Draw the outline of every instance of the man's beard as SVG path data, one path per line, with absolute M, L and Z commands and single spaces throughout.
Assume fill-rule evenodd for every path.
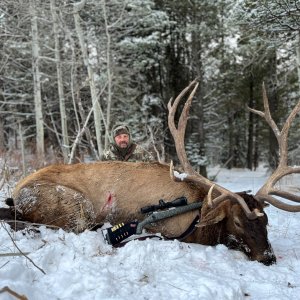
M 119 146 L 117 146 L 121 149 L 125 149 L 129 147 L 127 146 L 130 145 L 126 142 L 122 142 L 122 144 L 121 142 Z
M 132 145 L 133 144 L 127 144 L 127 147 L 126 148 L 122 148 L 119 146 L 117 146 L 118 151 L 121 155 L 122 156 L 128 155 L 127 154 L 129 150 Z

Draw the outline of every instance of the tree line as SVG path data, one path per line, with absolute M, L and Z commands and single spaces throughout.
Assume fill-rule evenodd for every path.
M 39 161 L 45 161 L 51 149 L 57 159 L 69 163 L 84 161 L 87 156 L 97 161 L 110 141 L 110 130 L 115 123 L 126 122 L 131 128 L 135 139 L 145 147 L 154 152 L 160 161 L 177 160 L 174 145 L 167 126 L 167 102 L 197 77 L 200 84 L 193 102 L 186 134 L 186 149 L 191 163 L 205 176 L 208 164 L 255 169 L 262 160 L 272 168 L 276 166 L 278 155 L 277 139 L 264 121 L 251 113 L 246 107 L 262 109 L 262 83 L 265 83 L 273 119 L 280 124 L 285 120 L 287 114 L 299 99 L 300 91 L 300 7 L 296 1 L 274 1 L 193 0 L 189 1 L 157 0 L 90 0 L 74 1 L 52 0 L 2 0 L 0 6 L 0 60 L 0 153 L 7 153 L 19 149 L 35 152 Z M 299 116 L 291 129 L 290 144 L 291 161 L 299 163 Z

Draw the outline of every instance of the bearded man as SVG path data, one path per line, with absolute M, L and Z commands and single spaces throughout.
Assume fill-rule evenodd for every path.
M 154 161 L 152 154 L 144 149 L 139 145 L 132 141 L 131 134 L 128 126 L 123 124 L 121 125 L 116 125 L 112 130 L 112 135 L 113 141 L 110 145 L 109 148 L 104 151 L 102 160 L 108 160 L 129 161 Z

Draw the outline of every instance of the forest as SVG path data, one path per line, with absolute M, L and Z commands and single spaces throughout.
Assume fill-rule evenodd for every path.
M 198 77 L 199 87 L 193 101 L 186 133 L 186 149 L 190 162 L 201 174 L 206 175 L 207 165 L 218 165 L 229 168 L 238 167 L 255 170 L 262 161 L 272 170 L 278 161 L 278 147 L 275 135 L 262 118 L 252 113 L 248 108 L 263 110 L 262 86 L 265 86 L 273 119 L 281 127 L 289 113 L 300 99 L 300 5 L 299 1 L 277 0 L 258 1 L 254 0 L 190 0 L 186 1 L 160 0 L 84 0 L 80 1 L 56 0 L 0 0 L 0 156 L 12 157 L 22 163 L 24 171 L 27 164 L 35 164 L 36 168 L 52 162 L 74 163 L 100 159 L 103 151 L 109 145 L 111 128 L 115 123 L 125 122 L 130 126 L 134 139 L 155 154 L 158 161 L 163 162 L 176 161 L 176 153 L 173 140 L 169 132 L 167 120 L 168 112 L 167 103 L 194 79 Z M 300 119 L 298 115 L 291 128 L 289 139 L 289 158 L 291 164 L 299 164 L 300 157 L 299 132 Z M 33 161 L 28 162 L 28 155 L 33 155 Z

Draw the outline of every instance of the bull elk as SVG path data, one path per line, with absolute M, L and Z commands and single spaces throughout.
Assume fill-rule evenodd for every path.
M 92 228 L 95 224 L 128 222 L 134 220 L 142 221 L 141 207 L 157 203 L 160 198 L 169 201 L 181 197 L 187 197 L 188 203 L 203 202 L 201 210 L 190 211 L 158 222 L 147 227 L 148 232 L 159 233 L 166 237 L 171 238 L 178 237 L 188 229 L 198 215 L 200 220 L 192 232 L 187 236 L 183 237 L 181 241 L 209 245 L 222 243 L 233 249 L 241 250 L 252 260 L 256 260 L 267 265 L 277 262 L 268 238 L 267 233 L 267 216 L 263 209 L 264 203 L 268 202 L 282 209 L 293 211 L 300 211 L 300 207 L 287 205 L 275 199 L 271 195 L 279 196 L 296 201 L 300 201 L 298 197 L 281 192 L 274 188 L 275 183 L 283 176 L 292 173 L 299 172 L 299 168 L 293 168 L 287 167 L 287 134 L 292 120 L 300 109 L 300 101 L 294 109 L 280 133 L 271 117 L 265 90 L 264 95 L 265 112 L 250 110 L 264 117 L 273 129 L 278 139 L 281 154 L 278 168 L 262 188 L 253 196 L 243 193 L 234 193 L 216 184 L 194 171 L 187 158 L 184 146 L 184 137 L 190 106 L 198 85 L 197 81 L 193 81 L 179 94 L 175 100 L 171 99 L 168 104 L 168 124 L 175 143 L 177 154 L 184 173 L 180 174 L 174 170 L 172 162 L 170 168 L 166 165 L 158 163 L 130 162 L 100 162 L 69 165 L 54 165 L 43 168 L 20 181 L 13 192 L 14 205 L 22 219 L 35 223 L 57 226 L 69 231 L 79 232 Z M 179 102 L 191 90 L 180 116 L 177 127 L 175 123 L 175 115 Z

